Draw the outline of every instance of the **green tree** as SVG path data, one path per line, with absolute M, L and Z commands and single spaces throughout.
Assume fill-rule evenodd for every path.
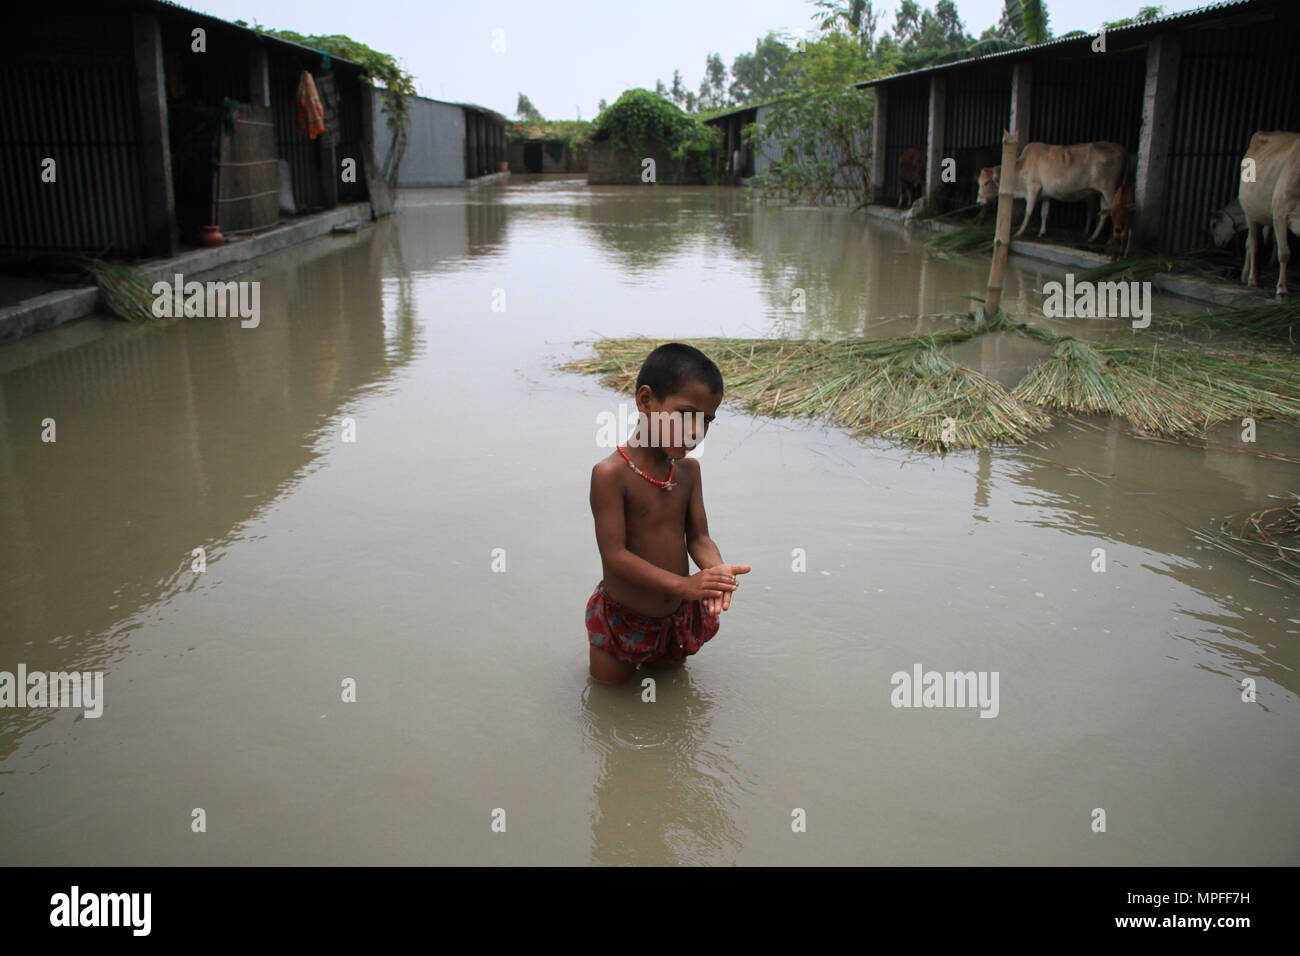
M 881 13 L 874 10 L 872 0 L 814 0 L 814 5 L 821 11 L 813 16 L 822 32 L 829 34 L 843 28 L 857 43 L 865 54 L 871 54 L 874 44 L 874 37 Z
M 904 52 L 913 52 L 918 49 L 921 37 L 921 8 L 915 0 L 903 0 L 895 14 L 895 21 L 892 31 L 898 49 Z
M 674 103 L 680 107 L 684 107 L 686 102 L 687 91 L 682 79 L 679 69 L 674 69 L 672 77 L 672 84 L 670 88 L 670 97 Z
M 881 75 L 874 61 L 863 56 L 862 47 L 856 39 L 843 32 L 836 31 L 827 34 L 817 41 L 807 43 L 803 52 L 792 55 L 785 68 L 786 86 L 792 90 L 805 90 L 816 87 L 845 86 Z
M 1023 45 L 1031 45 L 1043 42 L 1051 37 L 1048 12 L 1045 0 L 1005 0 L 1004 13 L 1016 42 Z
M 850 86 L 820 86 L 792 93 L 775 104 L 765 125 L 750 124 L 744 132 L 751 149 L 777 151 L 780 155 L 756 181 L 763 197 L 818 203 L 842 201 L 857 205 L 867 201 L 870 194 L 870 131 L 874 100 L 868 92 Z
M 783 70 L 791 55 L 791 51 L 774 32 L 769 31 L 761 40 L 756 41 L 754 54 L 739 54 L 733 62 L 731 70 L 733 81 L 729 90 L 730 97 L 737 103 L 753 103 L 771 99 L 785 89 Z
M 1141 6 L 1134 17 L 1124 18 L 1114 21 L 1106 22 L 1103 26 L 1107 29 L 1150 21 L 1165 15 L 1163 6 Z
M 543 123 L 546 121 L 540 111 L 536 109 L 527 96 L 523 93 L 519 91 L 516 109 L 516 116 L 523 121 L 530 123 Z
M 699 106 L 701 110 L 717 109 L 727 105 L 727 70 L 724 62 L 718 53 L 714 52 L 707 55 L 705 74 L 700 86 L 698 97 Z
M 933 11 L 923 10 L 912 0 L 904 0 L 896 16 L 894 31 L 901 54 L 880 56 L 878 60 L 882 66 L 888 63 L 897 71 L 916 69 L 929 65 L 991 54 L 1049 40 L 1048 13 L 1044 0 L 1006 0 L 998 24 L 985 30 L 978 41 L 966 33 L 952 0 L 939 0 Z

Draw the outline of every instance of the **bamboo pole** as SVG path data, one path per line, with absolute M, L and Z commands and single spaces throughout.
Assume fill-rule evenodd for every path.
M 990 319 L 998 314 L 1010 237 L 1014 199 L 1016 159 L 1018 154 L 1018 133 L 1004 131 L 995 238 L 984 312 L 986 318 Z

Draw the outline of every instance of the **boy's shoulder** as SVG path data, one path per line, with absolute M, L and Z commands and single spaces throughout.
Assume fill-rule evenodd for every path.
M 616 449 L 605 457 L 597 461 L 593 466 L 592 470 L 595 472 L 606 470 L 612 470 L 616 463 L 623 463 L 623 460 Z
M 622 470 L 626 468 L 626 464 L 616 450 L 595 463 L 592 468 L 592 480 L 598 480 L 609 481 L 621 476 Z

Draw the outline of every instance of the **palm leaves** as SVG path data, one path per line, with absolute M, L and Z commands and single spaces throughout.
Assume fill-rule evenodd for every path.
M 1018 41 L 1021 45 L 1031 45 L 1040 43 L 1047 39 L 1047 13 L 1045 4 L 1040 0 L 1005 0 L 1005 13 Z

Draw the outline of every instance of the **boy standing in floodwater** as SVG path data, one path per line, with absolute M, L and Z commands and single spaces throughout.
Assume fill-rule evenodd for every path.
M 728 609 L 737 584 L 736 575 L 750 572 L 750 566 L 723 564 L 718 547 L 709 536 L 698 461 L 685 454 L 702 441 L 724 395 L 720 369 L 699 350 L 678 342 L 653 349 L 638 374 L 635 398 L 640 419 L 634 438 L 592 468 L 590 500 L 604 575 L 586 607 L 591 677 L 602 684 L 622 684 L 640 663 L 679 664 L 718 632 L 720 612 Z M 701 570 L 690 576 L 688 555 Z

